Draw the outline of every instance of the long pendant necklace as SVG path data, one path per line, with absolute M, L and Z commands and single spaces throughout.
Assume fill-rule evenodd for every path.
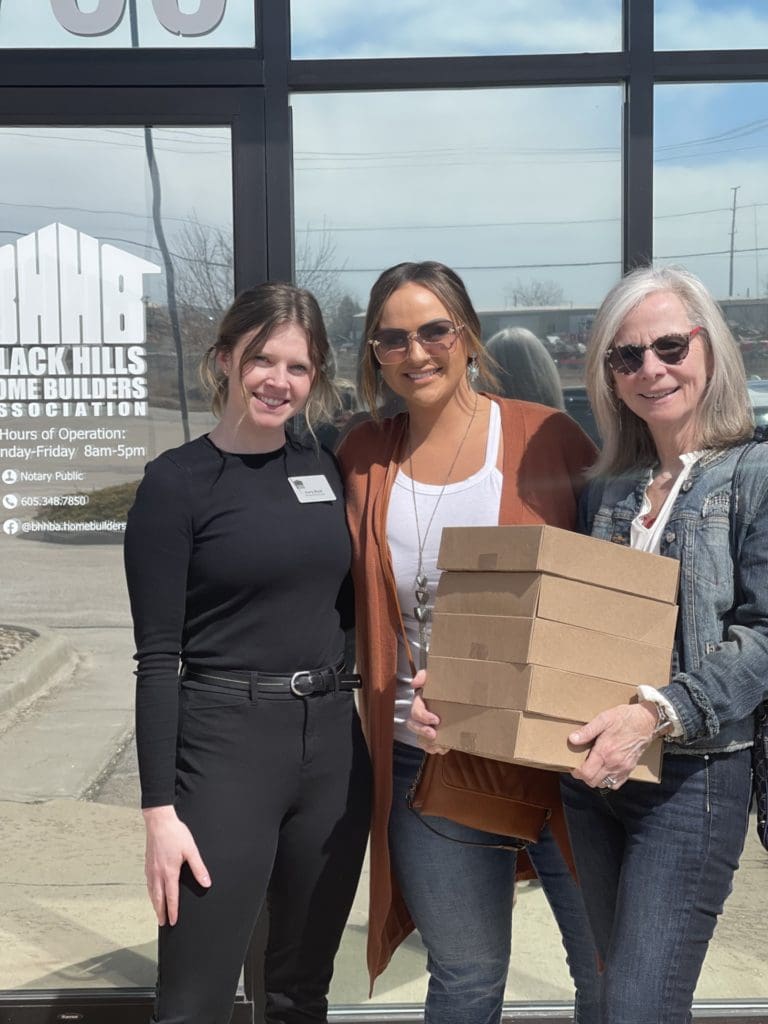
M 412 445 L 409 445 L 409 471 L 417 536 L 418 552 L 417 572 L 414 581 L 414 590 L 416 602 L 413 612 L 418 628 L 419 652 L 419 670 L 426 668 L 429 645 L 429 634 L 428 630 L 429 616 L 428 603 L 429 599 L 428 580 L 423 567 L 423 556 L 427 538 L 437 510 L 449 482 L 452 473 L 472 426 L 478 408 L 478 397 L 476 393 L 474 405 L 463 436 L 448 470 L 445 480 L 438 495 L 427 523 L 423 538 L 421 536 L 412 461 Z

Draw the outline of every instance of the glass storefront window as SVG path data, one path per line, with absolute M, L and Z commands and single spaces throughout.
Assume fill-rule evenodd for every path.
M 480 0 L 470 6 L 460 0 L 417 2 L 413 0 L 370 0 L 363 4 L 356 0 L 292 0 L 292 54 L 294 58 L 328 58 L 470 56 L 506 54 L 616 51 L 621 48 L 621 0 L 585 0 L 577 5 L 563 0 L 522 0 L 513 4 L 501 4 L 494 0 Z
M 358 410 L 354 395 L 357 355 L 362 340 L 362 314 L 371 285 L 382 269 L 404 260 L 435 259 L 450 265 L 462 276 L 479 312 L 485 341 L 509 327 L 533 331 L 560 372 L 566 408 L 589 421 L 582 385 L 586 333 L 596 305 L 620 273 L 621 137 L 622 97 L 619 87 L 293 96 L 297 276 L 321 298 L 336 355 L 337 374 L 352 398 L 339 426 Z M 512 962 L 505 996 L 512 1002 L 572 1001 L 573 989 L 557 927 L 539 885 L 526 883 L 518 888 Z M 364 877 L 343 944 L 331 992 L 333 1005 L 365 1002 L 367 985 L 364 964 L 367 882 Z M 425 953 L 416 934 L 405 942 L 375 989 L 374 1000 L 383 1006 L 423 1004 L 426 989 Z
M 485 341 L 504 328 L 525 328 L 541 338 L 555 362 L 565 389 L 581 386 L 586 336 L 595 307 L 620 273 L 621 137 L 621 90 L 617 87 L 565 88 L 294 96 L 296 245 L 298 277 L 318 292 L 327 315 L 336 350 L 339 375 L 353 389 L 363 310 L 371 284 L 383 269 L 402 260 L 436 259 L 454 268 L 463 277 L 482 319 Z M 566 402 L 589 418 L 582 393 L 566 392 Z
M 143 880 L 143 837 L 133 745 L 133 640 L 122 568 L 121 543 L 127 509 L 147 461 L 207 429 L 211 421 L 196 377 L 196 363 L 215 337 L 216 320 L 232 296 L 232 199 L 230 130 L 219 126 L 0 128 L 0 161 L 6 173 L 0 213 L 0 551 L 6 585 L 0 597 L 0 819 L 5 869 L 0 884 L 3 913 L 0 990 L 152 986 L 155 978 L 155 923 Z M 160 218 L 153 218 L 153 198 L 160 200 Z
M 763 0 L 655 0 L 655 46 L 662 50 L 745 49 L 768 47 L 768 10 Z
M 249 47 L 255 44 L 254 0 L 127 0 L 88 0 L 49 0 L 32 4 L 25 0 L 4 0 L 0 14 L 0 48 L 125 48 L 135 46 L 146 48 L 209 47 Z M 136 19 L 137 39 L 132 42 L 131 19 Z
M 298 276 L 321 296 L 331 330 L 340 376 L 354 383 L 364 308 L 371 283 L 382 269 L 401 260 L 440 259 L 461 272 L 481 315 L 485 339 L 504 326 L 526 326 L 548 344 L 559 369 L 568 411 L 589 427 L 582 384 L 582 343 L 597 305 L 620 274 L 620 167 L 621 95 L 612 88 L 294 96 L 296 247 Z M 754 182 L 750 202 L 764 202 L 759 149 L 762 138 L 757 109 L 764 109 L 763 86 L 669 87 L 657 91 L 656 252 L 663 257 L 729 246 L 682 233 L 681 224 L 710 222 L 709 208 L 723 174 L 738 171 L 732 184 Z M 767 998 L 768 974 L 752 937 L 760 923 L 750 908 L 764 884 L 765 860 L 750 823 L 744 857 L 696 992 L 699 1000 Z M 573 995 L 559 936 L 540 886 L 527 884 L 519 888 L 513 931 L 513 951 L 506 996 L 510 1002 L 568 1001 Z M 367 985 L 364 963 L 367 881 L 364 877 L 340 954 L 330 997 L 334 1005 L 364 1004 Z M 425 994 L 424 951 L 414 935 L 400 949 L 376 987 L 373 1000 L 382 1006 L 421 1005 Z M 727 263 L 721 253 L 692 266 L 720 296 L 706 260 L 714 261 L 716 276 Z M 686 160 L 673 148 L 692 138 L 689 125 L 701 122 L 703 146 L 694 146 Z M 729 191 L 720 216 L 711 215 L 715 231 L 726 238 L 730 227 Z M 744 140 L 725 145 L 721 137 L 739 139 L 745 121 L 752 125 Z M 754 272 L 754 252 L 744 258 Z M 768 276 L 759 263 L 760 282 Z M 746 948 L 756 955 L 741 959 Z
M 655 100 L 654 249 L 658 262 L 683 264 L 701 277 L 719 301 L 740 342 L 749 374 L 768 378 L 768 176 L 765 169 L 768 150 L 768 125 L 763 116 L 768 100 L 768 83 L 741 84 L 671 85 L 657 87 Z

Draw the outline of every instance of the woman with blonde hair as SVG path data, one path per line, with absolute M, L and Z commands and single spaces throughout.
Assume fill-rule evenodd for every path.
M 328 341 L 317 301 L 309 292 L 284 283 L 265 283 L 241 293 L 225 314 L 205 365 L 219 422 L 210 432 L 159 456 L 148 465 L 126 528 L 125 560 L 137 651 L 136 735 L 146 834 L 146 882 L 159 925 L 159 968 L 154 1020 L 161 1024 L 226 1024 L 230 1019 L 239 975 L 254 924 L 265 899 L 271 908 L 265 962 L 266 1020 L 272 1024 L 324 1024 L 333 964 L 360 873 L 369 824 L 370 766 L 353 699 L 361 677 L 346 671 L 343 661 L 344 627 L 351 625 L 350 540 L 344 517 L 343 488 L 333 456 L 314 442 L 304 443 L 288 431 L 289 422 L 303 410 L 311 427 L 333 403 L 333 389 L 328 377 Z
M 592 744 L 587 758 L 562 787 L 577 868 L 598 949 L 606 968 L 602 975 L 601 1024 L 688 1024 L 696 982 L 743 847 L 751 791 L 750 750 L 754 735 L 754 711 L 766 694 L 768 665 L 768 446 L 751 443 L 753 427 L 741 354 L 714 300 L 697 277 L 680 268 L 641 268 L 629 274 L 607 295 L 594 320 L 587 356 L 587 388 L 604 443 L 579 509 L 583 529 L 596 537 L 679 560 L 681 569 L 680 610 L 670 682 L 659 690 L 640 685 L 635 702 L 605 711 L 569 737 L 574 744 Z M 666 740 L 660 785 L 626 781 L 644 749 L 659 735 Z

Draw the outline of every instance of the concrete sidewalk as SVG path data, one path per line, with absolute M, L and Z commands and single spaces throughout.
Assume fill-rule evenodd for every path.
M 104 986 L 151 986 L 154 982 L 155 927 L 143 880 L 143 830 L 136 802 L 138 792 L 133 748 L 129 746 L 116 762 L 116 769 L 92 801 L 63 796 L 37 803 L 6 801 L 0 804 L 0 820 L 5 868 L 0 884 L 0 900 L 4 909 L 0 931 L 0 988 L 54 988 Z M 768 927 L 763 909 L 768 876 L 768 856 L 758 844 L 751 824 L 746 849 L 724 917 L 720 923 L 697 994 L 700 999 L 768 999 Z M 511 1001 L 568 1001 L 573 997 L 564 957 L 552 916 L 539 886 L 529 883 L 519 887 L 513 932 L 513 955 L 506 996 Z M 367 878 L 365 872 L 337 962 L 331 997 L 334 1004 L 365 1004 L 368 996 L 364 956 Z M 413 935 L 401 948 L 375 990 L 375 1003 L 421 1003 L 425 993 L 424 955 L 417 937 Z
M 4 868 L 0 881 L 0 989 L 132 986 L 150 987 L 154 982 L 155 927 L 143 880 L 143 828 L 138 808 L 138 784 L 131 740 L 133 689 L 132 643 L 119 547 L 62 547 L 56 551 L 56 573 L 49 573 L 50 545 L 35 541 L 3 544 L 4 573 L 14 580 L 14 611 L 3 619 L 52 631 L 65 646 L 71 671 L 23 709 L 0 714 L 0 826 Z M 768 999 L 768 924 L 764 910 L 764 894 L 768 888 L 768 856 L 757 843 L 751 823 L 741 868 L 714 941 L 698 991 L 699 999 Z M 513 932 L 513 953 L 507 993 L 510 1001 L 569 1001 L 573 995 L 559 935 L 539 886 L 530 883 L 519 887 Z M 367 881 L 365 874 L 338 959 L 331 997 L 334 1004 L 365 1004 L 368 996 L 364 954 Z M 425 989 L 424 954 L 415 935 L 401 947 L 376 989 L 375 1003 L 422 1003 Z
M 0 900 L 4 909 L 0 931 L 0 988 L 46 988 L 130 986 L 150 987 L 154 982 L 155 927 L 143 880 L 143 832 L 139 814 L 131 807 L 60 798 L 36 804 L 5 802 L 0 805 L 0 829 L 4 839 L 4 870 L 0 886 Z M 763 909 L 768 873 L 768 857 L 751 834 L 732 895 L 718 929 L 697 994 L 700 999 L 768 999 L 768 930 Z M 557 930 L 538 885 L 521 885 L 515 910 L 512 965 L 506 994 L 509 1001 L 569 1001 L 571 989 Z M 366 1004 L 367 982 L 364 957 L 367 876 L 363 879 L 339 956 L 332 991 L 333 1004 Z M 425 992 L 424 955 L 415 935 L 402 946 L 376 988 L 375 1003 L 421 1003 Z

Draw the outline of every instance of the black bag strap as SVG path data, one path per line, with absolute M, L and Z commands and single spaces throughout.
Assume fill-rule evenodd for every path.
M 755 430 L 752 440 L 744 446 L 736 461 L 731 481 L 731 496 L 729 510 L 729 543 L 734 575 L 734 598 L 740 597 L 740 581 L 738 571 L 739 566 L 738 533 L 737 519 L 740 511 L 741 483 L 740 474 L 744 458 L 759 444 L 768 442 L 768 427 L 759 426 Z
M 752 753 L 753 779 L 753 790 L 756 806 L 756 825 L 758 836 L 764 848 L 768 849 L 768 701 L 763 701 L 755 710 L 756 731 Z M 740 485 L 740 472 L 744 458 L 756 445 L 766 439 L 764 428 L 759 428 L 754 441 L 744 447 L 737 460 L 732 479 L 729 519 L 730 550 L 733 565 L 734 593 L 735 600 L 740 600 L 741 594 L 739 571 L 737 517 L 739 513 Z
M 743 447 L 738 457 L 733 472 L 731 483 L 731 495 L 729 509 L 729 541 L 730 553 L 733 566 L 734 584 L 734 598 L 740 597 L 740 582 L 738 570 L 739 562 L 737 517 L 739 512 L 740 496 L 740 472 L 744 458 L 756 445 L 759 441 L 753 441 Z

